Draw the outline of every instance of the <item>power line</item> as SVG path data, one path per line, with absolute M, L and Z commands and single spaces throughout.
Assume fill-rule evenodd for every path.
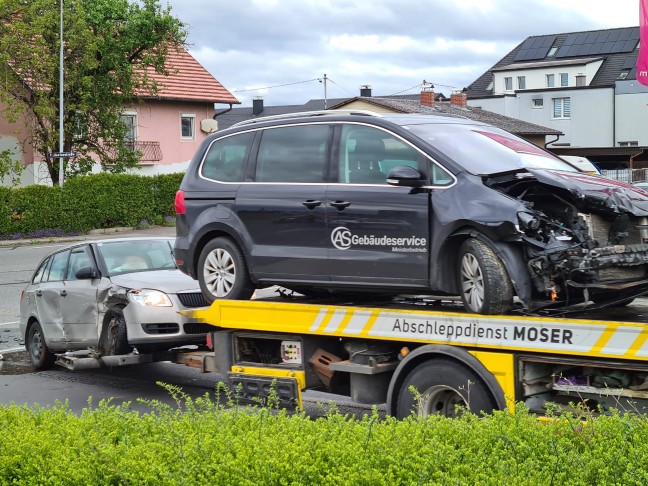
M 319 81 L 319 78 L 315 78 L 313 79 L 312 79 L 301 81 L 272 86 L 255 88 L 240 90 L 235 90 L 232 92 L 238 93 L 242 92 L 253 91 L 283 87 L 292 85 L 299 84 L 316 81 Z
M 417 88 L 428 86 L 432 87 L 436 86 L 447 87 L 456 90 L 460 89 L 458 88 L 453 86 L 437 83 L 428 82 L 424 80 L 423 82 L 418 84 L 414 86 L 390 95 L 387 96 L 394 96 L 411 90 Z
M 327 80 L 339 87 L 345 91 L 346 91 L 352 95 L 353 95 L 353 92 L 345 88 L 334 81 L 329 77 Z

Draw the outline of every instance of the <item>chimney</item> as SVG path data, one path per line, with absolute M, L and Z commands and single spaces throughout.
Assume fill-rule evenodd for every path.
M 462 91 L 456 91 L 451 93 L 450 102 L 451 106 L 462 108 L 467 108 L 467 94 Z
M 252 114 L 255 116 L 258 115 L 263 112 L 264 108 L 264 101 L 262 97 L 254 97 L 253 100 Z
M 372 97 L 372 91 L 371 86 L 367 85 L 362 85 L 360 88 L 360 96 L 363 97 Z
M 423 88 L 420 94 L 420 104 L 424 106 L 434 107 L 435 99 L 434 85 L 430 85 Z

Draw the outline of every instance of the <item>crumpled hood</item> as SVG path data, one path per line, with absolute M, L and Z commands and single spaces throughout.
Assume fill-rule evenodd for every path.
M 602 206 L 621 212 L 627 212 L 636 216 L 648 216 L 648 192 L 630 184 L 580 172 L 573 172 L 544 169 L 527 169 L 541 183 L 569 191 L 577 200 Z
M 198 282 L 175 268 L 168 270 L 161 270 L 136 272 L 109 277 L 112 283 L 128 289 L 136 289 L 143 288 L 160 290 L 166 293 L 191 292 L 200 292 L 200 290 Z

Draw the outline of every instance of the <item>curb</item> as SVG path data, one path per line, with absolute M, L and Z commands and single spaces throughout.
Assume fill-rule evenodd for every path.
M 136 233 L 140 231 L 152 230 L 167 228 L 163 226 L 152 226 L 144 230 L 140 230 L 136 228 L 128 227 L 120 227 L 96 229 L 91 230 L 86 234 L 74 236 L 51 237 L 37 238 L 30 238 L 11 240 L 0 240 L 0 248 L 7 247 L 15 247 L 55 243 L 63 243 L 98 239 L 104 235 L 110 235 L 124 233 Z

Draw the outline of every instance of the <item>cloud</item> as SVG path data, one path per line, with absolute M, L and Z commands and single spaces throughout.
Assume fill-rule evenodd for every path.
M 636 0 L 615 0 L 613 9 L 608 0 L 521 0 L 514 2 L 499 0 L 465 0 L 461 2 L 406 0 L 241 0 L 234 1 L 195 0 L 168 0 L 174 14 L 188 24 L 190 52 L 220 81 L 231 91 L 272 86 L 321 78 L 325 72 L 332 81 L 326 88 L 331 96 L 344 97 L 358 94 L 360 85 L 371 84 L 374 94 L 389 94 L 404 90 L 425 81 L 461 88 L 468 85 L 528 36 L 638 25 L 638 8 Z M 253 96 L 264 95 L 267 105 L 304 103 L 310 99 L 323 97 L 323 85 L 315 81 L 254 92 L 233 93 L 249 107 Z

